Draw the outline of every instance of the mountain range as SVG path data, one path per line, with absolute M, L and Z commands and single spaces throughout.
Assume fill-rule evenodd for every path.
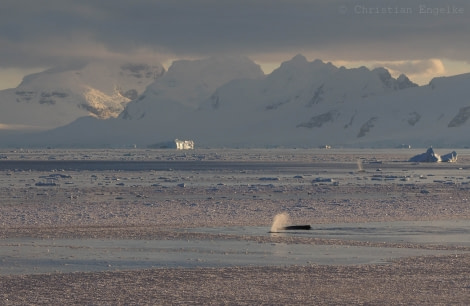
M 99 107 L 84 107 L 83 103 L 94 104 L 80 100 L 64 84 L 60 89 L 47 79 L 54 71 L 28 76 L 18 88 L 0 92 L 1 108 L 7 110 L 15 104 L 18 115 L 8 116 L 10 121 L 0 117 L 1 124 L 35 125 L 36 121 L 27 116 L 21 117 L 22 113 L 36 112 L 57 125 L 54 129 L 33 133 L 0 133 L 0 143 L 5 147 L 51 146 L 56 147 L 158 147 L 176 138 L 194 140 L 197 147 L 226 147 L 237 148 L 260 147 L 313 147 L 322 146 L 345 147 L 394 147 L 406 145 L 417 147 L 467 147 L 470 112 L 470 74 L 436 78 L 423 87 L 413 83 L 404 75 L 395 78 L 384 68 L 369 69 L 364 67 L 348 69 L 318 60 L 309 62 L 303 55 L 297 55 L 266 76 L 257 64 L 246 57 L 213 57 L 200 60 L 176 60 L 165 73 L 161 65 L 118 65 L 114 73 L 123 77 L 120 84 L 107 81 L 107 92 L 99 82 L 110 77 L 99 78 L 104 69 L 97 64 L 90 64 L 77 70 L 67 70 L 61 73 L 83 73 L 89 69 L 94 78 L 86 77 L 89 87 L 104 93 L 109 97 L 123 97 L 109 99 L 107 111 L 96 111 Z M 58 123 L 63 104 L 67 104 L 69 108 L 82 111 L 61 119 L 68 122 L 60 127 Z M 36 83 L 34 99 L 20 94 L 27 85 Z M 50 113 L 41 113 L 32 107 L 46 107 L 51 109 Z M 21 101 L 8 102 L 5 98 L 7 92 Z M 41 103 L 41 99 L 55 101 L 56 103 Z M 133 75 L 133 71 L 141 77 Z
M 151 83 L 163 74 L 165 69 L 160 65 L 151 65 L 143 63 L 120 63 L 113 61 L 104 61 L 100 62 L 76 63 L 63 66 L 26 76 L 17 88 L 0 91 L 0 123 L 2 129 L 43 130 L 54 128 L 65 125 L 83 116 L 93 116 L 100 119 L 105 119 L 118 116 L 123 110 L 128 102 L 138 97 L 145 89 Z

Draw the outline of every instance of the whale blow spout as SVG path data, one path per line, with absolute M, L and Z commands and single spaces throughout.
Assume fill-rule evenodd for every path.
M 290 221 L 289 215 L 286 213 L 280 213 L 282 214 L 277 214 L 274 218 L 273 223 L 269 232 L 271 233 L 275 233 L 279 231 L 286 230 L 311 230 L 311 226 L 309 225 L 286 225 L 291 222 Z

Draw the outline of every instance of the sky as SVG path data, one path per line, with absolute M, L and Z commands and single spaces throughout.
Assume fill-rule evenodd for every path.
M 99 0 L 1 0 L 0 5 L 0 89 L 16 87 L 24 75 L 50 68 L 75 62 L 113 59 L 131 62 L 164 63 L 167 67 L 173 60 L 200 58 L 215 55 L 246 55 L 259 64 L 267 74 L 297 54 L 303 54 L 310 60 L 319 59 L 348 67 L 366 66 L 370 68 L 384 66 L 396 75 L 403 72 L 416 82 L 424 85 L 433 77 L 470 72 L 470 1 L 464 0 Z

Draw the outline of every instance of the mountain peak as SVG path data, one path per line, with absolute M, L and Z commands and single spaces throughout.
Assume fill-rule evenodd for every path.
M 408 77 L 406 75 L 402 74 L 396 79 L 392 77 L 392 76 L 388 70 L 382 67 L 380 67 L 372 70 L 372 72 L 376 73 L 380 80 L 381 80 L 385 87 L 390 88 L 395 90 L 399 90 L 412 87 L 417 87 L 418 85 L 410 81 Z
M 0 98 L 4 112 L 0 113 L 0 122 L 4 124 L 19 124 L 37 129 L 54 128 L 71 122 L 80 117 L 89 115 L 102 119 L 118 116 L 128 102 L 136 98 L 149 84 L 162 75 L 164 69 L 160 64 L 136 63 L 124 63 L 119 61 L 109 60 L 111 61 L 77 62 L 59 66 L 37 73 L 26 76 L 17 88 L 0 91 Z
M 161 109 L 165 107 L 177 107 L 175 106 L 192 109 L 197 109 L 202 101 L 209 98 L 219 87 L 229 82 L 240 79 L 257 79 L 262 78 L 264 74 L 260 67 L 250 59 L 244 56 L 216 56 L 195 60 L 180 60 L 173 62 L 164 76 L 151 84 L 140 98 L 128 104 L 123 113 L 121 113 L 120 118 L 131 119 L 139 119 L 161 113 Z
M 411 87 L 415 87 L 419 86 L 417 84 L 412 82 L 406 75 L 402 74 L 401 73 L 397 79 L 398 88 L 401 89 L 409 88 Z
M 295 80 L 308 79 L 315 75 L 329 74 L 333 72 L 337 69 L 335 66 L 330 63 L 325 63 L 321 60 L 317 59 L 311 62 L 308 61 L 304 55 L 298 54 L 290 60 L 281 63 L 280 67 L 274 70 L 267 78 L 276 78 L 283 79 L 287 77 L 290 80 Z
M 307 63 L 308 61 L 306 57 L 305 56 L 301 54 L 298 54 L 294 56 L 291 60 L 292 62 L 301 63 Z
M 309 63 L 305 56 L 301 55 L 302 54 L 298 54 L 291 59 L 287 61 L 282 62 L 280 66 L 277 70 L 285 70 L 298 69 L 305 68 Z

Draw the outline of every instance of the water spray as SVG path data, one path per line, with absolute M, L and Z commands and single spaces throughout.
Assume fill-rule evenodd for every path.
M 286 213 L 279 213 L 281 214 L 277 214 L 274 218 L 273 223 L 269 232 L 272 233 L 276 233 L 280 231 L 289 230 L 310 230 L 312 226 L 308 225 L 286 225 L 290 223 L 290 218 L 288 214 Z
M 357 172 L 365 172 L 365 169 L 364 171 L 362 161 L 361 159 L 357 159 L 357 165 L 358 169 Z

